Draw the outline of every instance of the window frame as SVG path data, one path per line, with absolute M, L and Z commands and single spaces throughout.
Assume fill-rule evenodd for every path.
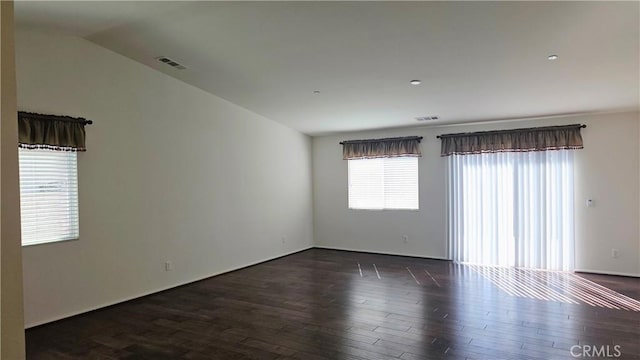
M 420 167 L 419 162 L 420 157 L 414 156 L 397 156 L 393 157 L 368 158 L 360 159 L 347 159 L 347 206 L 348 210 L 363 211 L 420 211 L 420 190 L 419 171 Z M 382 174 L 383 178 L 382 193 L 383 198 L 382 202 L 383 204 L 381 208 L 373 207 L 353 207 L 351 194 L 352 188 L 352 161 L 373 160 L 382 161 L 384 166 L 384 161 L 392 161 L 399 159 L 415 159 L 415 208 L 411 207 L 385 207 L 387 203 L 386 199 L 384 199 L 385 193 L 385 173 Z
M 80 234 L 80 228 L 78 172 L 78 152 L 72 151 L 62 151 L 47 149 L 40 149 L 18 148 L 19 167 L 21 231 L 21 243 L 22 247 L 79 240 Z M 37 236 L 24 236 L 27 231 L 38 231 L 31 229 L 25 229 L 25 200 L 26 194 L 33 193 L 35 188 L 27 188 L 23 186 L 24 180 L 30 176 L 24 174 L 25 166 L 23 158 L 27 152 L 38 152 L 48 154 L 59 154 L 62 156 L 58 160 L 49 158 L 43 161 L 58 161 L 66 164 L 55 169 L 56 171 L 61 168 L 63 170 L 51 177 L 44 176 L 36 181 L 51 182 L 51 183 L 60 182 L 64 183 L 60 187 L 57 200 L 64 199 L 66 202 L 60 202 L 50 209 L 41 210 L 41 213 L 53 213 L 57 216 L 62 216 L 62 221 L 56 220 L 58 222 L 43 226 L 48 229 L 43 232 L 49 232 L 56 237 L 42 239 Z M 65 230 L 59 231 L 59 235 L 49 229 L 63 224 Z M 64 212 L 60 212 L 59 209 L 65 206 L 69 207 L 69 211 L 65 218 Z M 43 169 L 35 167 L 30 170 L 36 172 Z M 25 242 L 25 238 L 29 238 L 29 242 Z M 33 172 L 30 177 L 33 182 Z M 56 190 L 49 193 L 55 194 Z M 33 157 L 29 161 L 34 161 Z

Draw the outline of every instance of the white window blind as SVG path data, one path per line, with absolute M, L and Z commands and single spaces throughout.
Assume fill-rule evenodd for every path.
M 453 260 L 461 262 L 497 266 L 511 266 L 540 269 L 569 271 L 573 270 L 575 233 L 574 228 L 574 195 L 573 150 L 551 150 L 553 151 L 506 152 L 464 155 L 453 155 L 448 157 L 448 193 L 450 208 L 448 212 L 449 236 Z
M 22 245 L 28 245 L 66 240 L 77 239 L 79 234 L 78 213 L 77 165 L 77 153 L 70 151 L 56 151 L 37 149 L 23 149 L 19 149 Z
M 369 209 L 373 210 L 392 209 L 406 209 L 415 210 L 419 208 L 418 157 L 393 157 L 391 158 L 381 158 L 348 160 L 348 200 L 350 209 Z

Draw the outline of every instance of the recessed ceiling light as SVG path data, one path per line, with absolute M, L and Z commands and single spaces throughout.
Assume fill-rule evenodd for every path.
M 560 57 L 557 55 L 553 54 L 548 56 L 548 60 L 556 60 Z
M 313 90 L 313 94 L 318 95 L 321 93 L 319 90 L 315 90 L 314 92 Z
M 419 85 L 421 84 L 421 80 L 417 80 L 418 79 L 414 80 L 411 80 L 410 83 L 412 85 Z

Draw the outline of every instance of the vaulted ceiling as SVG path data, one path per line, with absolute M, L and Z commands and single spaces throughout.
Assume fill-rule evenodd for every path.
M 84 38 L 276 121 L 311 135 L 348 131 L 417 125 L 416 117 L 439 116 L 428 124 L 454 123 L 636 109 L 640 106 L 640 10 L 638 2 L 335 2 L 314 1 L 294 2 L 61 2 L 17 1 L 16 18 L 19 27 L 54 29 Z M 160 55 L 186 66 L 183 71 L 156 60 Z M 420 85 L 408 84 L 413 79 L 422 80 Z M 557 55 L 559 59 L 549 60 L 548 55 Z

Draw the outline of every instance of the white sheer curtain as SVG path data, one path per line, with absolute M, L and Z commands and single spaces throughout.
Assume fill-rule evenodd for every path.
M 448 212 L 450 254 L 455 261 L 479 264 L 557 270 L 573 270 L 574 247 L 573 150 L 555 150 L 528 152 L 507 152 L 469 155 L 452 155 L 448 157 L 448 187 L 449 207 Z

